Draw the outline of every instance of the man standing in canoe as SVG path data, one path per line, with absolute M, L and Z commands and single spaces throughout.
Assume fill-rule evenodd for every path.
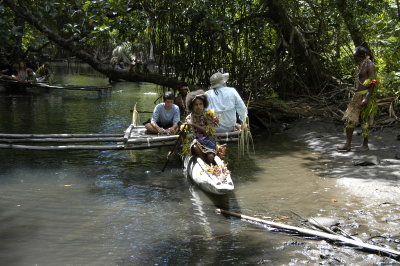
M 174 94 L 168 91 L 164 93 L 163 98 L 164 102 L 157 105 L 154 109 L 152 117 L 149 123 L 145 123 L 146 133 L 149 134 L 162 134 L 173 135 L 177 133 L 178 129 L 178 124 L 180 120 L 180 114 L 179 107 L 174 104 Z
M 368 50 L 364 47 L 360 46 L 355 48 L 354 60 L 357 64 L 355 76 L 355 89 L 356 91 L 353 97 L 350 101 L 343 117 L 345 123 L 346 143 L 337 149 L 341 151 L 350 151 L 353 133 L 355 126 L 361 123 L 363 140 L 362 149 L 367 150 L 369 149 L 368 144 L 369 132 L 368 127 L 373 121 L 374 116 L 377 111 L 377 103 L 374 94 L 374 87 L 378 80 L 375 80 L 376 74 L 375 66 L 368 55 Z
M 224 73 L 218 72 L 213 74 L 210 78 L 210 89 L 206 93 L 208 97 L 209 103 L 208 109 L 213 109 L 216 115 L 219 119 L 219 125 L 216 129 L 216 132 L 231 132 L 240 127 L 236 122 L 236 114 L 238 114 L 240 120 L 244 122 L 247 115 L 247 108 L 244 103 L 242 99 L 234 87 L 228 87 L 226 83 L 229 78 L 229 73 Z

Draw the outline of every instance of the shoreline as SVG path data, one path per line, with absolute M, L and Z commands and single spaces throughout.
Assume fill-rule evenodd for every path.
M 337 179 L 337 186 L 347 189 L 349 193 L 367 202 L 371 201 L 384 203 L 387 202 L 395 203 L 400 202 L 400 160 L 395 158 L 399 155 L 400 148 L 399 147 L 400 141 L 396 138 L 400 133 L 400 126 L 398 123 L 390 127 L 383 127 L 379 130 L 371 130 L 370 138 L 369 151 L 363 151 L 359 148 L 362 143 L 362 138 L 360 134 L 360 129 L 356 128 L 353 138 L 352 150 L 349 152 L 341 152 L 336 150 L 337 147 L 345 142 L 345 136 L 343 130 L 343 124 L 335 123 L 334 121 L 321 118 L 304 118 L 295 121 L 287 126 L 285 132 L 291 137 L 303 141 L 309 149 L 320 154 L 325 163 L 324 168 L 318 171 L 320 175 L 333 177 Z

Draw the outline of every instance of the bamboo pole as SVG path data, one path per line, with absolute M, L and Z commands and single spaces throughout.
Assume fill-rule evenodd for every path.
M 134 143 L 151 143 L 156 142 L 171 141 L 176 141 L 174 140 L 178 139 L 179 135 L 161 136 L 156 135 L 152 136 L 146 135 L 147 136 L 143 136 L 136 138 L 130 138 L 127 143 L 129 144 Z
M 265 220 L 244 215 L 237 213 L 232 212 L 221 209 L 217 209 L 216 212 L 236 217 L 242 219 L 259 223 L 266 224 L 272 227 L 282 229 L 293 231 L 306 235 L 312 236 L 316 236 L 321 238 L 335 241 L 339 241 L 349 245 L 359 247 L 376 252 L 379 254 L 383 254 L 400 261 L 400 251 L 373 245 L 357 240 L 350 239 L 343 236 L 328 233 L 315 230 L 288 225 Z
M 175 141 L 180 136 L 176 135 L 164 136 L 159 136 L 155 135 L 154 137 L 147 135 L 143 136 L 142 134 L 142 136 L 133 138 L 129 138 L 127 141 L 127 144 L 146 143 L 155 143 L 160 142 Z M 236 141 L 239 139 L 230 137 L 226 138 L 225 136 L 221 136 L 216 138 L 218 139 L 217 140 L 221 142 L 227 142 Z
M 0 144 L 0 149 L 15 149 L 36 150 L 121 150 L 125 149 L 125 145 L 79 145 L 57 146 L 49 146 L 27 145 L 5 144 Z
M 12 149 L 35 150 L 40 150 L 44 151 L 49 150 L 103 150 L 140 150 L 154 148 L 159 147 L 172 146 L 175 142 L 166 142 L 162 143 L 151 143 L 153 144 L 142 143 L 138 145 L 127 145 L 123 144 L 117 145 L 77 145 L 55 146 L 50 146 L 28 145 L 6 144 L 0 144 L 0 149 Z
M 126 141 L 128 141 L 129 137 L 130 139 L 131 132 L 134 127 L 132 124 L 125 130 L 123 137 L 125 140 Z
M 24 138 L 4 139 L 0 138 L 0 143 L 25 143 L 29 142 L 40 143 L 63 143 L 84 142 L 123 142 L 125 138 L 121 137 L 103 137 L 101 138 L 97 137 L 94 137 L 90 138 Z
M 123 137 L 123 134 L 14 134 L 0 133 L 0 138 L 90 138 L 95 137 L 93 138 L 100 137 Z

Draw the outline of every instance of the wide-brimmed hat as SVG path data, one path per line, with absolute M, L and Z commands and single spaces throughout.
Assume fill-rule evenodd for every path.
M 210 89 L 216 88 L 221 86 L 225 86 L 226 83 L 229 78 L 229 73 L 225 73 L 217 72 L 218 73 L 214 73 L 210 78 Z

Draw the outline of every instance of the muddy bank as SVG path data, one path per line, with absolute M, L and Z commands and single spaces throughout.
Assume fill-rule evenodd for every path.
M 337 188 L 343 191 L 349 196 L 345 199 L 340 199 L 345 206 L 356 203 L 356 210 L 348 217 L 337 217 L 346 219 L 348 223 L 354 222 L 357 226 L 354 230 L 363 240 L 374 244 L 383 245 L 396 249 L 400 249 L 400 235 L 398 230 L 400 223 L 400 162 L 399 158 L 400 152 L 400 141 L 398 136 L 400 132 L 400 123 L 378 127 L 371 131 L 370 151 L 362 151 L 360 147 L 362 140 L 360 129 L 355 130 L 351 152 L 340 152 L 336 150 L 337 146 L 342 145 L 345 140 L 342 123 L 323 118 L 303 118 L 286 125 L 285 132 L 291 137 L 303 142 L 318 156 L 319 168 L 315 169 L 322 177 L 335 179 Z

